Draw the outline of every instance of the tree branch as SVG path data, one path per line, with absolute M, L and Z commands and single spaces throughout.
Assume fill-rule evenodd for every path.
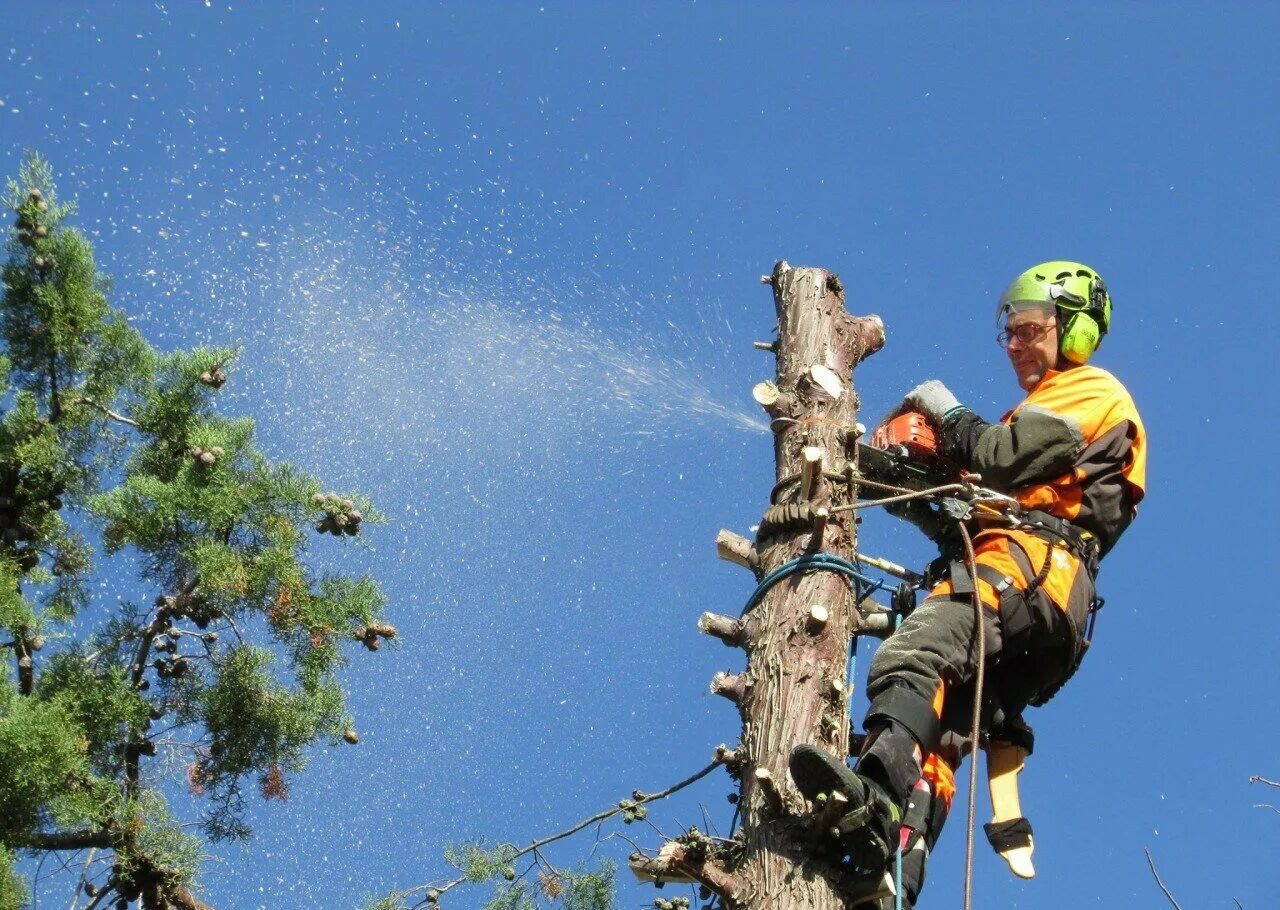
M 547 845 L 571 836 L 586 828 L 629 810 L 623 806 L 616 806 L 585 819 L 562 831 L 533 841 L 516 852 L 511 858 L 514 860 L 534 852 Z M 665 798 L 700 780 L 725 763 L 723 756 L 718 750 L 716 756 L 709 765 L 685 779 L 657 793 L 647 794 L 637 791 L 634 800 L 628 801 L 631 808 Z M 434 890 L 438 896 L 467 881 L 467 876 L 463 875 L 450 881 Z M 427 886 L 420 887 L 401 893 L 406 896 L 420 890 L 424 890 Z
M 87 397 L 82 396 L 74 399 L 73 403 L 80 404 L 85 404 L 99 411 L 112 420 L 132 427 L 136 429 L 141 427 L 139 423 Z
M 687 860 L 680 844 L 672 843 L 667 845 L 677 849 L 664 851 L 657 857 L 646 857 L 634 854 L 629 861 L 630 868 L 639 878 L 657 882 L 678 882 L 691 880 L 705 886 L 721 896 L 728 907 L 734 907 L 734 895 L 739 883 L 734 876 L 715 862 Z
M 1157 870 L 1153 859 L 1149 849 L 1144 848 L 1145 853 L 1152 873 L 1158 885 L 1175 910 L 1183 910 L 1161 878 Z
M 51 851 L 113 848 L 118 841 L 106 831 L 81 831 L 64 833 L 56 832 L 37 832 L 27 835 L 12 836 L 8 840 L 10 846 L 21 849 Z
M 1280 782 L 1270 780 L 1256 775 L 1249 778 L 1249 783 L 1261 783 L 1273 787 L 1280 788 Z

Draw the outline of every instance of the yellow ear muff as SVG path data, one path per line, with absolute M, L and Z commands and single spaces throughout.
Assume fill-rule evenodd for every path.
M 1102 333 L 1099 323 L 1089 312 L 1083 311 L 1071 314 L 1060 331 L 1060 343 L 1059 347 L 1061 355 L 1069 361 L 1076 364 L 1085 364 L 1100 344 Z

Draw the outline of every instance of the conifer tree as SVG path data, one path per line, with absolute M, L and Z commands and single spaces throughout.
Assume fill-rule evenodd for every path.
M 248 837 L 244 808 L 255 788 L 267 799 L 283 798 L 313 744 L 359 741 L 336 675 L 352 650 L 375 650 L 396 631 L 384 621 L 384 597 L 373 578 L 319 573 L 306 560 L 308 548 L 326 536 L 358 540 L 364 525 L 380 519 L 364 496 L 323 491 L 318 479 L 286 463 L 271 463 L 255 445 L 253 420 L 221 416 L 215 402 L 235 363 L 234 350 L 204 347 L 166 353 L 150 345 L 107 300 L 108 283 L 95 264 L 91 243 L 67 222 L 74 207 L 59 200 L 46 162 L 32 154 L 7 188 L 7 205 L 17 214 L 6 244 L 0 319 L 0 800 L 0 910 L 19 910 L 29 891 L 15 864 L 21 856 L 53 853 L 76 860 L 86 907 L 202 908 L 194 886 L 205 842 Z M 164 796 L 176 785 L 190 787 L 203 810 L 197 834 L 187 832 Z

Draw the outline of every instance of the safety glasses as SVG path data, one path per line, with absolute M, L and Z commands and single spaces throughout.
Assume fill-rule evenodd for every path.
M 1007 349 L 1013 340 L 1025 347 L 1033 344 L 1055 327 L 1055 323 L 1030 323 L 1017 326 L 1011 329 L 1006 328 L 997 335 L 997 342 L 1000 347 Z

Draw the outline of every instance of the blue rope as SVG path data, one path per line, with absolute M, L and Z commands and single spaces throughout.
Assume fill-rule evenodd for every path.
M 902 879 L 902 865 L 903 857 L 901 845 L 898 848 L 895 852 L 894 872 L 895 884 L 895 889 L 894 904 L 895 910 L 903 910 Z
M 853 581 L 857 605 L 878 590 L 892 590 L 881 580 L 865 575 L 850 561 L 833 553 L 821 552 L 798 557 L 789 561 L 768 574 L 761 580 L 742 611 L 744 615 L 752 610 L 775 584 L 795 573 L 808 570 L 834 571 L 847 577 Z

